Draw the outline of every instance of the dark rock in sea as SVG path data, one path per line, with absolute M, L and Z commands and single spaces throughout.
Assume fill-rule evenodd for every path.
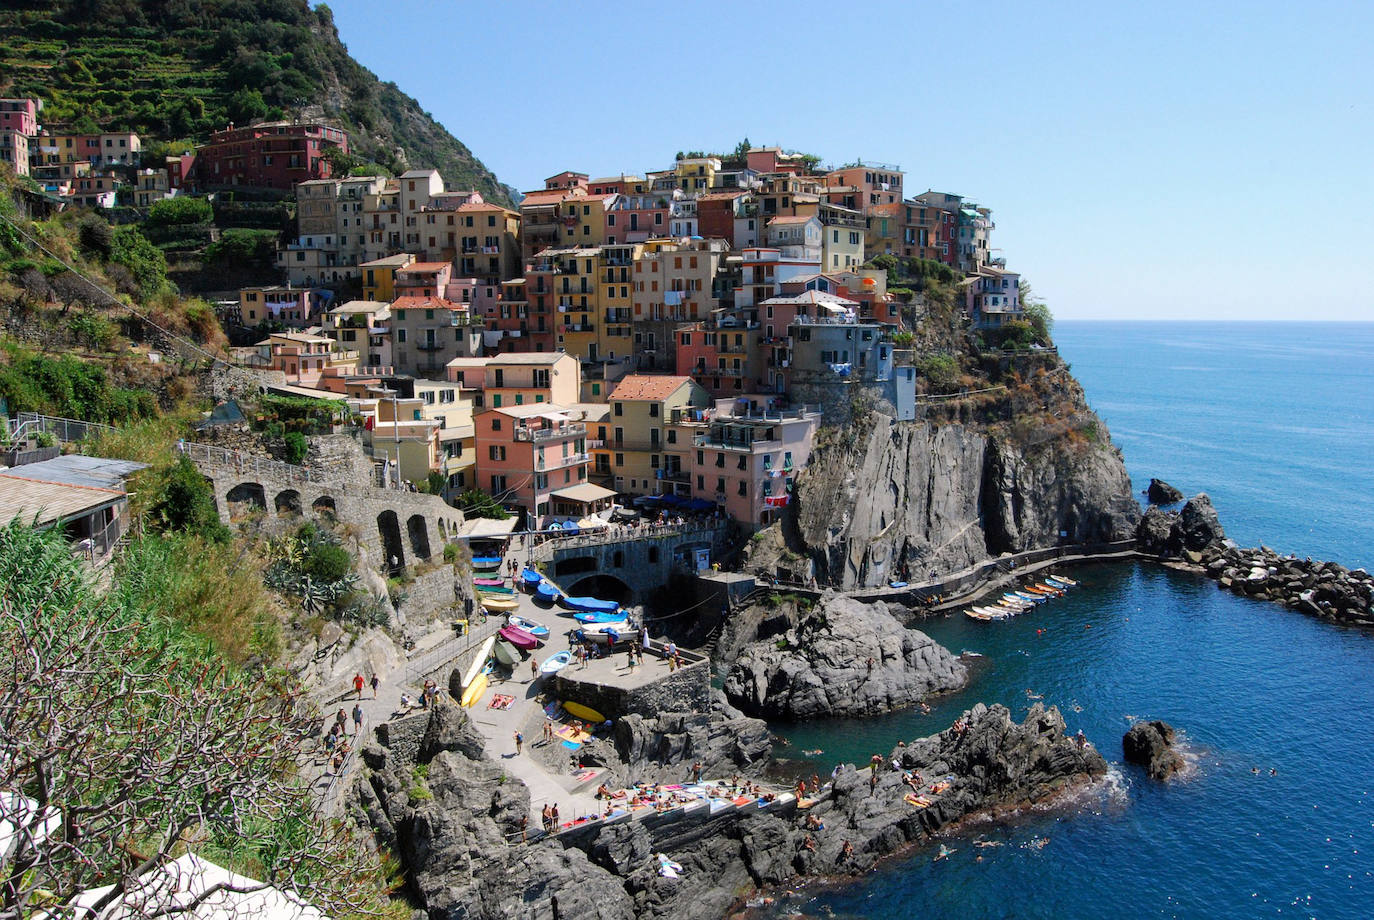
M 1166 505 L 1178 503 L 1184 499 L 1184 495 L 1179 489 L 1160 479 L 1152 478 L 1146 491 L 1146 495 L 1149 502 L 1154 505 Z
M 966 667 L 952 654 L 921 632 L 904 627 L 882 603 L 866 604 L 845 596 L 826 594 L 816 608 L 804 615 L 798 625 L 776 640 L 751 643 L 744 648 L 728 672 L 723 688 L 731 704 L 754 716 L 800 720 L 831 716 L 873 716 L 915 704 L 930 693 L 958 689 L 967 679 Z
M 1206 493 L 1200 493 L 1185 504 L 1180 513 L 1179 522 L 1180 526 L 1179 535 L 1184 548 L 1191 550 L 1202 550 L 1210 545 L 1224 541 L 1226 537 L 1215 508 Z
M 1216 510 L 1206 493 L 1201 493 L 1188 501 L 1179 512 L 1166 511 L 1156 506 L 1147 509 L 1136 529 L 1136 537 L 1139 548 L 1145 552 L 1163 557 L 1185 557 L 1195 563 L 1201 563 L 1210 553 L 1215 554 L 1227 539 Z
M 1152 779 L 1164 781 L 1184 767 L 1183 757 L 1173 748 L 1176 732 L 1171 726 L 1160 720 L 1135 722 L 1123 737 L 1123 750 L 1126 761 L 1143 766 Z

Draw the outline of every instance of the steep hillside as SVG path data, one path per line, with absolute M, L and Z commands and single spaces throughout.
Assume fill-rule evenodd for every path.
M 345 126 L 355 138 L 354 151 L 360 158 L 397 170 L 412 167 L 438 167 L 450 188 L 476 188 L 491 200 L 509 204 L 510 192 L 473 154 L 393 83 L 385 83 L 352 59 L 340 40 L 327 5 L 311 9 L 306 0 L 14 0 L 0 7 L 0 84 L 6 93 L 34 95 L 45 100 L 44 122 L 129 129 L 168 140 L 191 141 L 229 123 L 293 113 L 324 116 Z

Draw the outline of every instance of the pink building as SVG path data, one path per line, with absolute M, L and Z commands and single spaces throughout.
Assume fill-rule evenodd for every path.
M 790 500 L 796 473 L 807 464 L 821 416 L 818 407 L 779 410 L 761 406 L 749 399 L 719 400 L 713 416 L 695 435 L 688 465 L 694 496 L 721 504 L 732 518 L 752 528 L 763 528 L 776 521 Z
M 448 299 L 454 299 L 447 293 L 452 273 L 452 264 L 448 262 L 414 262 L 396 271 L 394 285 L 395 297 L 418 297 Z
M 38 100 L 30 98 L 0 99 L 0 161 L 4 162 L 18 175 L 29 175 L 30 139 L 38 133 L 37 114 L 40 107 Z
M 586 444 L 586 425 L 571 420 L 563 408 L 554 403 L 501 407 L 479 413 L 475 419 L 477 454 L 476 460 L 477 486 L 489 492 L 501 505 L 518 507 L 526 513 L 528 526 L 542 527 L 552 515 L 558 492 L 587 482 L 589 459 Z

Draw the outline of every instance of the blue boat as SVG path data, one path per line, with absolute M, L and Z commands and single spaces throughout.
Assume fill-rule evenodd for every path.
M 543 581 L 543 576 L 536 570 L 527 567 L 521 570 L 521 578 L 526 587 L 533 588 L 538 585 Z
M 581 623 L 588 624 L 604 624 L 624 622 L 627 618 L 623 612 L 596 612 L 582 611 L 574 614 L 574 619 Z
M 542 581 L 536 586 L 534 594 L 536 600 L 551 604 L 560 597 L 560 592 L 550 582 Z
M 613 601 L 607 601 L 589 597 L 575 597 L 563 596 L 559 602 L 563 607 L 576 611 L 599 613 L 610 613 L 620 610 L 620 603 Z
M 474 569 L 492 569 L 499 568 L 502 561 L 500 557 L 474 557 L 472 561 Z

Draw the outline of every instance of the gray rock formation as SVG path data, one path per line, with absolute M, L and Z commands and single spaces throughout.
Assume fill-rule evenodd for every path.
M 1227 539 L 1215 508 L 1206 493 L 1201 493 L 1188 501 L 1179 512 L 1169 512 L 1156 507 L 1149 507 L 1136 529 L 1137 543 L 1143 551 L 1160 556 L 1179 556 L 1194 554 L 1190 561 L 1198 562 L 1198 554 L 1209 547 L 1220 545 Z
M 632 714 L 616 721 L 613 738 L 618 761 L 623 765 L 623 775 L 616 773 L 627 785 L 639 782 L 680 782 L 694 763 L 701 762 L 705 776 L 727 776 L 738 773 L 760 774 L 770 758 L 773 740 L 765 722 L 734 711 L 723 713 L 717 710 L 710 713 L 666 713 L 652 719 Z
M 744 891 L 781 884 L 799 875 L 827 875 L 864 871 L 878 859 L 971 814 L 1038 802 L 1106 772 L 1100 755 L 1067 737 L 1058 711 L 1034 707 L 1023 724 L 1015 724 L 1006 708 L 978 705 L 953 728 L 890 752 L 905 770 L 921 771 L 929 782 L 949 776 L 949 787 L 930 794 L 931 806 L 918 811 L 906 803 L 902 774 L 884 765 L 871 785 L 868 770 L 842 769 L 831 793 L 812 810 L 826 825 L 810 842 L 800 814 L 779 815 L 751 810 L 732 812 L 717 820 L 655 825 L 652 831 L 641 821 L 592 827 L 591 833 L 510 846 L 528 809 L 528 792 L 487 758 L 467 756 L 473 729 L 458 707 L 441 706 L 432 713 L 418 752 L 426 772 L 392 758 L 385 747 L 372 745 L 364 752 L 369 774 L 355 787 L 354 813 L 401 860 L 412 899 L 431 920 L 551 920 L 555 918 L 713 920 L 726 915 Z M 658 878 L 653 853 L 662 847 L 686 869 L 681 880 Z M 842 854 L 845 839 L 856 848 L 853 857 Z
M 866 604 L 844 596 L 829 594 L 780 639 L 748 644 L 731 667 L 723 686 L 729 702 L 751 715 L 798 720 L 832 716 L 871 716 L 912 705 L 931 693 L 955 689 L 963 685 L 967 677 L 965 666 L 954 656 L 920 631 L 908 629 L 892 616 L 883 603 Z
M 1156 478 L 1152 478 L 1146 490 L 1147 501 L 1155 505 L 1163 505 L 1176 504 L 1184 499 L 1184 494 L 1175 487 L 1164 481 Z
M 1130 539 L 1140 516 L 1121 457 L 1106 438 L 1104 425 L 1093 418 L 1097 440 L 1074 439 L 1062 434 L 1040 438 L 1034 431 L 1021 439 L 1005 433 L 994 436 L 967 425 L 899 422 L 875 413 L 864 427 L 831 438 L 817 449 L 802 474 L 784 529 L 790 550 L 811 558 L 818 580 L 842 589 L 880 585 L 896 577 L 904 565 L 913 576 L 930 570 L 955 571 L 997 554 L 1059 544 L 1061 531 L 1075 542 L 1091 543 Z M 769 560 L 751 560 L 751 567 L 768 569 Z
M 1176 733 L 1170 725 L 1160 720 L 1135 722 L 1123 737 L 1123 749 L 1125 760 L 1144 767 L 1151 778 L 1160 781 L 1166 780 L 1184 767 L 1183 757 L 1173 748 Z

